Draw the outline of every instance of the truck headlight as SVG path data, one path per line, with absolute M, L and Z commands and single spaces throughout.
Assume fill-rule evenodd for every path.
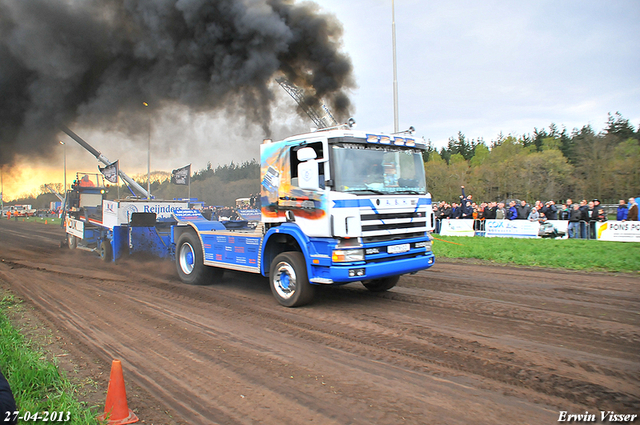
M 351 262 L 364 261 L 364 249 L 350 249 L 348 250 L 334 250 L 332 253 L 332 262 Z
M 419 242 L 416 242 L 415 244 L 415 248 L 425 247 L 427 252 L 431 251 L 432 249 L 432 245 L 431 241 L 423 241 Z

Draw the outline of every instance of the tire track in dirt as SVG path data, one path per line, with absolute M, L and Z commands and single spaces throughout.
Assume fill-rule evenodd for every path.
M 334 373 L 333 381 L 330 381 L 335 385 L 324 385 L 319 388 L 329 388 L 334 387 L 335 390 L 331 390 L 335 399 L 332 404 L 333 408 L 328 414 L 322 415 L 322 413 L 327 408 L 317 403 L 309 405 L 316 411 L 312 414 L 304 415 L 299 412 L 296 415 L 297 418 L 306 417 L 322 421 L 322 423 L 327 423 L 330 418 L 337 419 L 335 423 L 393 423 L 403 417 L 411 423 L 421 423 L 421 417 L 426 413 L 424 400 L 427 398 L 424 389 L 420 388 L 425 384 L 425 377 L 421 375 L 418 379 L 414 378 L 410 393 L 423 394 L 424 398 L 412 396 L 398 397 L 389 398 L 388 390 L 384 391 L 375 386 L 369 390 L 375 393 L 375 397 L 360 396 L 356 407 L 362 409 L 367 400 L 376 400 L 376 405 L 381 409 L 377 412 L 385 412 L 385 415 L 379 416 L 363 415 L 361 420 L 351 417 L 354 407 L 351 402 L 348 407 L 346 407 L 336 410 L 337 406 L 345 405 L 344 396 L 351 396 L 354 392 L 349 389 L 358 390 L 354 393 L 362 392 L 362 385 L 355 386 L 348 381 L 341 380 L 338 373 Z M 140 354 L 121 348 L 136 344 L 128 339 L 132 336 L 120 331 L 111 329 L 110 336 L 105 335 L 95 329 L 96 324 L 77 324 L 83 319 L 74 317 L 72 315 L 64 316 L 63 314 L 62 320 L 73 324 L 77 327 L 76 331 L 88 336 L 88 340 L 102 341 L 101 350 L 104 352 L 116 353 L 127 359 L 128 362 L 137 370 Z M 235 344 L 227 335 L 223 335 L 219 340 L 229 353 L 235 353 L 233 357 L 245 360 L 239 363 L 243 364 L 242 371 L 234 370 L 232 366 L 234 362 L 228 363 L 224 363 L 220 366 L 220 360 L 216 360 L 211 358 L 203 357 L 206 350 L 196 345 L 190 344 L 189 349 L 190 356 L 194 356 L 197 352 L 201 356 L 199 363 L 213 364 L 217 364 L 227 375 L 231 373 L 239 375 L 233 377 L 232 381 L 243 382 L 243 376 L 247 375 L 246 366 L 246 358 L 256 357 L 256 353 L 252 352 L 246 354 L 243 343 Z M 276 364 L 272 370 L 278 372 L 282 375 L 282 369 L 286 370 L 286 374 L 293 373 L 297 376 L 307 376 L 308 380 L 315 372 L 312 366 L 307 367 L 303 366 L 291 367 L 292 360 L 284 350 L 276 357 Z M 308 349 L 310 338 L 301 338 L 301 333 L 298 331 L 293 333 L 283 334 L 284 332 L 272 333 L 272 337 L 265 339 L 262 343 L 257 354 L 273 351 L 269 346 L 274 344 L 278 346 L 273 334 L 280 338 L 293 335 L 296 337 L 296 345 L 301 346 L 297 348 L 299 355 L 304 355 Z M 280 376 L 273 391 L 278 392 L 281 397 L 283 392 L 286 396 L 287 402 L 280 401 L 283 409 L 292 400 L 298 400 L 298 405 L 306 405 L 311 402 L 307 396 L 302 398 L 300 396 L 294 397 L 282 389 L 291 385 L 286 377 Z M 100 286 L 100 282 L 96 281 L 94 282 L 89 279 L 85 279 L 75 283 L 75 291 L 85 290 L 89 291 L 93 289 L 93 284 L 96 284 L 99 289 L 93 290 L 99 293 L 101 298 L 105 296 L 104 286 Z M 241 306 L 234 306 L 235 300 L 227 298 L 223 301 L 227 303 L 222 309 L 232 320 L 238 320 L 242 321 L 239 316 L 241 311 Z M 135 335 L 141 339 L 137 344 L 145 346 L 154 344 L 155 338 L 150 337 L 151 333 L 156 331 L 143 327 L 135 332 Z M 268 389 L 268 383 L 272 378 L 266 379 L 263 377 L 265 369 L 269 370 L 268 368 L 260 367 L 257 374 L 252 375 L 249 381 Z M 384 376 L 388 367 L 386 360 L 390 357 L 386 355 L 384 356 L 378 356 L 377 365 L 375 374 L 380 380 Z M 171 406 L 175 410 L 181 413 L 191 420 L 204 420 L 196 415 L 189 415 L 190 412 L 179 406 Z M 56 306 L 52 303 L 46 303 L 42 302 L 50 297 L 40 297 L 41 306 L 45 310 L 55 310 Z M 164 382 L 163 386 L 168 385 L 169 388 L 178 388 L 177 383 L 170 376 L 165 382 L 160 377 L 160 382 Z M 229 406 L 231 418 L 221 415 L 218 416 L 224 418 L 220 423 L 233 423 L 233 418 L 237 418 L 233 412 L 233 409 Z M 202 391 L 194 387 L 193 382 L 189 381 L 190 391 L 181 388 L 180 392 L 186 395 L 193 394 L 194 391 Z M 197 340 L 201 339 L 202 335 L 211 336 L 202 331 L 202 327 L 198 326 L 196 332 L 190 334 Z M 386 378 L 384 387 L 397 385 L 397 377 L 394 376 Z M 184 305 L 184 301 L 181 296 L 173 297 L 176 306 L 171 306 L 171 308 L 179 308 Z M 184 376 L 185 373 L 193 375 L 197 375 L 197 371 L 178 370 L 174 372 L 179 376 Z M 229 405 L 234 406 L 234 404 L 228 400 L 218 398 L 216 404 Z M 117 292 L 115 286 L 118 284 L 116 280 L 107 282 L 107 286 L 114 286 L 112 295 L 115 296 Z M 156 377 L 160 372 L 153 370 L 149 371 L 149 366 L 146 366 L 147 374 Z M 105 325 L 110 327 L 111 317 L 102 317 L 101 319 Z M 132 297 L 125 296 L 128 304 L 140 297 L 137 295 Z M 362 369 L 361 360 L 353 361 L 353 363 L 358 369 Z M 151 307 L 159 304 L 160 300 L 156 299 L 152 299 Z M 108 297 L 103 303 L 104 307 L 111 302 L 112 297 Z M 83 301 L 76 306 L 68 306 L 70 311 L 80 307 Z M 206 299 L 202 302 L 204 309 L 209 304 L 210 300 Z M 66 300 L 72 297 L 67 294 L 62 294 L 61 298 Z M 205 393 L 201 392 L 195 399 L 202 399 Z M 389 417 L 395 410 L 399 416 L 391 418 Z M 150 322 L 159 323 L 163 323 L 154 317 Z M 325 400 L 330 394 L 319 393 Z M 406 412 L 416 411 L 413 416 L 406 415 Z M 41 274 L 43 270 L 30 271 L 36 274 Z M 343 363 L 343 360 L 332 362 L 337 365 Z M 24 269 L 20 269 L 20 273 L 31 273 Z M 327 344 L 331 348 L 335 348 L 337 344 Z M 326 338 L 321 338 L 320 341 L 323 346 Z M 274 362 L 273 356 L 268 356 L 270 362 Z M 193 288 L 197 290 L 205 290 L 211 288 Z M 157 308 L 153 308 L 153 315 L 157 314 Z M 156 348 L 155 351 L 162 352 L 163 348 Z M 317 394 L 311 398 L 319 396 L 317 389 L 313 391 Z M 261 320 L 265 318 L 264 311 L 260 317 Z M 171 335 L 174 341 L 179 335 Z M 119 299 L 121 303 L 125 301 L 120 295 Z M 165 350 L 169 352 L 175 351 L 175 348 Z M 26 278 L 25 281 L 33 281 L 33 278 Z M 85 312 L 84 316 L 91 315 L 91 312 Z M 273 402 L 268 404 L 272 406 L 279 404 Z M 251 340 L 258 336 L 246 337 Z M 336 414 L 341 411 L 346 412 L 341 414 L 342 416 Z M 115 313 L 122 314 L 119 308 Z M 224 317 L 223 323 L 227 322 L 227 317 Z M 294 423 L 297 421 L 293 419 L 288 423 Z M 241 298 L 239 302 L 244 303 L 245 300 Z M 137 289 L 136 293 L 145 292 Z M 443 403 L 438 402 L 433 408 Z M 171 393 L 175 398 L 175 390 Z M 175 319 L 169 322 L 175 324 Z M 444 385 L 450 385 L 447 380 Z M 157 296 L 160 297 L 162 294 L 158 292 Z M 289 310 L 282 310 L 288 314 Z M 308 334 L 308 330 L 306 330 L 303 334 Z M 370 365 L 364 369 L 371 369 Z M 307 392 L 303 391 L 299 394 L 304 394 Z M 322 361 L 327 361 L 324 356 Z M 398 399 L 403 399 L 402 404 Z M 261 329 L 259 333 L 265 333 Z M 163 396 L 167 399 L 167 393 Z M 30 295 L 36 298 L 35 294 Z M 271 299 L 267 298 L 271 304 Z M 356 350 L 354 354 L 359 354 Z M 153 393 L 153 388 L 149 390 Z M 164 378 L 168 377 L 165 373 Z M 263 388 L 263 393 L 266 392 Z M 280 415 L 282 418 L 282 411 Z
M 507 384 L 527 388 L 537 392 L 578 403 L 582 400 L 589 400 L 598 405 L 606 405 L 619 409 L 632 408 L 639 400 L 624 393 L 610 391 L 606 387 L 566 376 L 559 375 L 555 370 L 542 370 L 534 364 L 518 361 L 513 352 L 500 352 L 497 348 L 431 331 L 423 332 L 414 325 L 393 329 L 390 325 L 380 326 L 373 332 L 360 327 L 342 332 L 333 331 L 342 327 L 346 322 L 329 324 L 322 327 L 313 323 L 327 324 L 319 319 L 301 325 L 299 315 L 294 320 L 278 315 L 274 317 L 265 314 L 266 310 L 249 307 L 245 305 L 241 308 L 245 317 L 259 317 L 262 327 L 309 341 L 352 353 L 371 356 L 375 360 L 420 371 L 430 370 L 428 366 L 449 369 L 476 374 Z M 184 295 L 180 295 L 167 298 L 180 302 L 169 311 L 176 311 L 187 299 Z M 188 323 L 206 334 L 211 330 L 190 320 Z M 127 289 L 136 292 L 144 291 L 142 286 L 127 285 Z M 235 308 L 224 310 L 232 316 L 229 320 L 238 319 Z M 164 313 L 186 324 L 186 319 L 174 313 Z M 164 295 L 164 290 L 154 288 L 147 295 Z M 482 308 L 472 305 L 468 309 L 483 312 Z M 411 358 L 413 362 L 399 358 L 403 356 Z M 413 335 L 413 340 L 407 340 L 406 335 Z M 453 339 L 457 343 L 455 347 L 449 342 Z M 380 324 L 378 319 L 371 323 Z M 230 297 L 226 297 L 226 302 L 230 302 Z M 211 303 L 220 299 L 206 301 Z M 227 340 L 231 339 L 230 335 L 226 335 Z M 137 298 L 128 296 L 132 300 Z

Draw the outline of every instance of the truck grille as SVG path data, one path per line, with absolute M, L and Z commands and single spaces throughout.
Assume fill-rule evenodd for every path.
M 405 211 L 377 214 L 365 214 L 361 215 L 362 236 L 365 242 L 382 241 L 423 236 L 427 229 L 427 220 L 426 213 L 422 211 Z

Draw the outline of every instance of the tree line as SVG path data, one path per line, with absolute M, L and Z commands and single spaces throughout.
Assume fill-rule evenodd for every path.
M 203 202 L 208 205 L 234 206 L 237 198 L 248 197 L 252 194 L 258 193 L 260 189 L 260 167 L 256 159 L 237 164 L 233 162 L 213 168 L 210 161 L 205 168 L 192 173 L 191 180 L 191 197 Z M 188 186 L 171 184 L 171 173 L 163 171 L 153 171 L 150 176 L 150 190 L 155 199 L 169 200 L 187 198 L 189 194 Z M 6 204 L 28 204 L 37 209 L 48 209 L 51 202 L 60 201 L 47 187 L 51 188 L 59 193 L 63 192 L 62 183 L 48 183 L 40 186 L 40 190 L 35 194 L 23 196 Z M 132 175 L 132 178 L 146 190 L 147 186 L 147 174 Z M 108 188 L 107 199 L 112 200 L 118 198 L 118 186 L 111 184 Z M 125 198 L 131 194 L 130 190 L 122 183 L 119 189 L 120 198 Z
M 460 131 L 457 138 L 450 138 L 447 145 L 439 150 L 430 145 L 424 154 L 427 186 L 435 200 L 457 201 L 460 194 L 460 186 L 464 185 L 477 201 L 496 201 L 508 199 L 523 199 L 529 202 L 537 200 L 549 200 L 562 201 L 568 198 L 585 199 L 597 198 L 604 202 L 616 204 L 618 200 L 640 195 L 640 126 L 637 130 L 620 114 L 609 114 L 605 128 L 597 134 L 589 124 L 569 132 L 564 128 L 560 129 L 553 123 L 546 129 L 534 129 L 533 134 L 516 137 L 499 135 L 497 139 L 488 144 L 483 141 L 468 140 Z
M 454 201 L 458 199 L 461 185 L 479 201 L 489 201 L 511 199 L 563 201 L 567 198 L 584 199 L 597 198 L 606 203 L 617 203 L 618 200 L 640 195 L 640 126 L 637 130 L 620 113 L 610 114 L 604 129 L 597 134 L 588 124 L 570 132 L 553 124 L 547 129 L 534 129 L 533 133 L 521 136 L 499 136 L 488 144 L 483 141 L 469 140 L 459 131 L 457 138 L 450 138 L 447 145 L 439 150 L 429 145 L 424 155 L 428 189 L 436 200 Z M 209 161 L 205 169 L 193 172 L 191 178 L 191 196 L 210 205 L 233 206 L 236 198 L 247 197 L 260 191 L 260 167 L 258 162 L 254 159 L 246 162 L 221 165 L 214 169 Z M 167 172 L 153 172 L 151 180 L 151 193 L 158 199 L 187 198 L 189 188 L 170 183 L 171 174 Z M 24 197 L 13 202 L 19 204 L 31 204 L 36 208 L 48 208 L 49 202 L 58 200 L 43 184 L 39 195 Z M 132 177 L 146 189 L 146 174 Z M 117 187 L 111 186 L 108 197 L 115 200 L 117 194 Z M 124 197 L 130 192 L 122 185 L 119 196 Z M 61 184 L 51 183 L 47 186 L 60 190 Z
M 191 197 L 203 202 L 208 206 L 212 205 L 223 206 L 235 206 L 235 199 L 246 197 L 260 192 L 260 166 L 256 159 L 237 164 L 233 162 L 213 168 L 209 162 L 205 168 L 192 173 L 191 180 Z M 188 187 L 183 185 L 177 185 L 170 183 L 170 174 L 168 179 L 151 186 L 152 194 L 159 199 L 188 198 Z

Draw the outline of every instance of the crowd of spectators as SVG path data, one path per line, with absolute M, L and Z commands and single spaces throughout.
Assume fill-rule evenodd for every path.
M 443 219 L 474 219 L 474 229 L 479 230 L 482 226 L 484 220 L 492 219 L 505 220 L 525 220 L 543 222 L 549 220 L 561 220 L 568 221 L 568 237 L 573 238 L 595 238 L 595 223 L 599 221 L 607 221 L 607 215 L 598 198 L 588 201 L 584 199 L 575 203 L 569 198 L 565 203 L 558 205 L 553 201 L 542 202 L 538 200 L 531 205 L 524 200 L 508 200 L 504 202 L 474 202 L 472 195 L 466 195 L 464 186 L 460 186 L 462 193 L 458 202 L 447 203 L 443 201 L 433 206 L 434 216 L 436 220 L 436 234 L 440 229 L 440 224 Z M 620 199 L 616 217 L 618 221 L 638 221 L 638 206 L 634 198 L 629 198 L 629 205 Z

